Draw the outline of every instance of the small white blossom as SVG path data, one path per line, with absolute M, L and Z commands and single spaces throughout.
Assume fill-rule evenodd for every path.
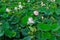
M 29 17 L 28 20 L 27 24 L 34 24 L 34 21 L 32 17 Z
M 55 2 L 55 0 L 50 0 L 51 2 Z
M 46 9 L 49 9 L 49 7 L 46 7 Z
M 6 8 L 6 12 L 10 12 L 11 10 L 8 8 Z
M 39 12 L 38 11 L 34 11 L 34 15 L 37 16 L 39 15 Z
M 20 5 L 21 5 L 21 2 L 17 3 Z
M 0 24 L 1 25 L 2 25 L 1 21 Z
M 30 0 L 26 1 L 29 2 L 30 2 Z
M 19 5 L 19 8 L 22 9 L 24 7 L 21 5 Z
M 42 20 L 44 18 L 42 15 Z
M 14 10 L 17 10 L 19 8 L 15 7 Z
M 45 6 L 45 5 L 41 0 L 41 6 Z

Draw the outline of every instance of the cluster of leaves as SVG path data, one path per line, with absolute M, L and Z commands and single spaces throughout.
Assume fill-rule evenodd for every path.
M 0 39 L 2 40 L 6 39 L 7 40 L 60 40 L 60 0 L 55 0 L 53 3 L 53 0 L 52 1 L 48 0 L 30 0 L 30 2 L 27 1 L 29 0 L 0 0 Z M 22 9 L 14 10 L 14 7 L 18 7 L 18 4 L 20 1 L 21 3 L 24 7 Z M 35 23 L 33 24 L 27 24 L 28 18 L 31 17 L 33 18 Z M 38 17 L 37 15 L 36 17 L 33 13 L 36 9 L 39 13 Z M 12 10 L 11 12 L 6 12 L 6 8 L 8 8 Z M 41 6 L 41 2 L 42 2 L 46 5 L 45 6 Z M 43 15 L 43 20 L 42 18 Z

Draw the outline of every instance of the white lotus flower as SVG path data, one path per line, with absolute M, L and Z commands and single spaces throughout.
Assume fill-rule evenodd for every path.
M 34 11 L 34 15 L 37 16 L 39 15 L 39 12 L 38 11 Z
M 8 8 L 6 8 L 6 12 L 10 12 L 11 10 Z
M 28 20 L 27 24 L 34 24 L 34 21 L 32 17 L 29 17 Z

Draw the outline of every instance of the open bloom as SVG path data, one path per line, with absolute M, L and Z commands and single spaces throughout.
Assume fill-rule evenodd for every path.
M 28 20 L 27 24 L 34 24 L 34 21 L 32 17 L 29 17 Z
M 34 15 L 37 16 L 39 15 L 39 12 L 38 11 L 34 11 Z
M 6 8 L 6 12 L 10 12 L 11 10 L 8 8 Z

